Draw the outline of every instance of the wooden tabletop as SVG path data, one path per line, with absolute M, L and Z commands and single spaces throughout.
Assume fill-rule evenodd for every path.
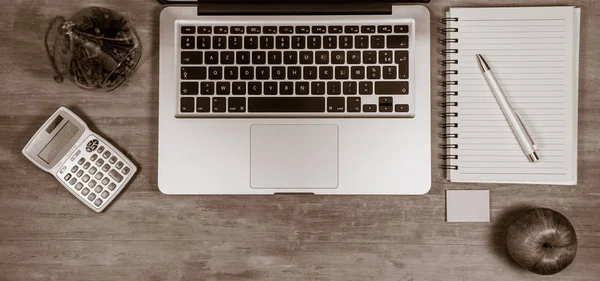
M 432 31 L 439 27 L 439 21 L 450 6 L 555 5 L 576 5 L 582 8 L 579 109 L 579 185 L 571 186 L 448 183 L 444 178 L 444 171 L 438 169 L 441 140 L 435 137 L 431 140 L 433 148 L 431 192 L 423 196 L 165 196 L 157 189 L 158 88 L 158 30 L 160 6 L 155 0 L 53 0 L 10 0 L 0 6 L 0 196 L 0 280 L 358 280 L 600 280 L 600 125 L 600 2 L 593 0 L 571 1 L 532 0 L 454 1 L 433 0 L 429 5 Z M 96 130 L 128 154 L 141 168 L 138 175 L 104 213 L 94 213 L 77 200 L 49 174 L 42 172 L 21 155 L 21 149 L 46 118 L 61 105 L 69 106 Z M 51 19 L 60 15 L 67 17 L 92 3 L 122 12 L 135 24 L 144 48 L 138 71 L 125 85 L 110 93 L 85 92 L 69 82 L 56 84 L 44 50 L 44 33 Z M 532 207 L 547 207 L 561 212 L 571 221 L 577 232 L 579 246 L 575 262 L 563 272 L 547 278 L 528 273 L 509 259 L 504 244 L 506 227 L 520 211 Z M 491 223 L 445 223 L 445 189 L 491 189 Z M 432 46 L 432 85 L 436 85 L 440 66 L 436 63 L 441 47 Z M 441 102 L 437 86 L 432 87 L 432 105 Z M 433 137 L 442 133 L 434 116 Z M 432 39 L 440 38 L 440 34 L 432 32 Z M 434 106 L 432 117 L 441 111 Z

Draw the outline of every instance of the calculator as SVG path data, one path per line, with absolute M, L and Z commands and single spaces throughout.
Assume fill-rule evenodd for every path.
M 43 125 L 29 141 L 22 151 L 25 157 L 43 170 L 51 174 L 70 192 L 83 203 L 96 212 L 100 212 L 106 208 L 117 195 L 121 192 L 137 171 L 136 166 L 116 148 L 103 138 L 88 128 L 84 121 L 67 108 L 63 106 L 58 109 Z

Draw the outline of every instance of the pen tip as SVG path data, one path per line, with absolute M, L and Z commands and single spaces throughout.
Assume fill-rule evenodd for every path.
M 479 65 L 481 68 L 483 72 L 490 70 L 490 68 L 489 66 L 481 54 L 476 54 L 476 55 Z

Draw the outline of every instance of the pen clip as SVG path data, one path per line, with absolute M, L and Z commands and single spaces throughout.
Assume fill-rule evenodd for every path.
M 536 143 L 531 133 L 521 116 L 517 111 L 513 109 L 513 111 L 517 119 L 521 126 L 524 130 L 530 142 L 534 149 L 534 150 L 538 150 L 537 149 Z

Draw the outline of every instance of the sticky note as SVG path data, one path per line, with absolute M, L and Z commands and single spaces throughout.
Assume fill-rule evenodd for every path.
M 490 222 L 490 195 L 489 190 L 446 190 L 446 214 L 447 222 Z

